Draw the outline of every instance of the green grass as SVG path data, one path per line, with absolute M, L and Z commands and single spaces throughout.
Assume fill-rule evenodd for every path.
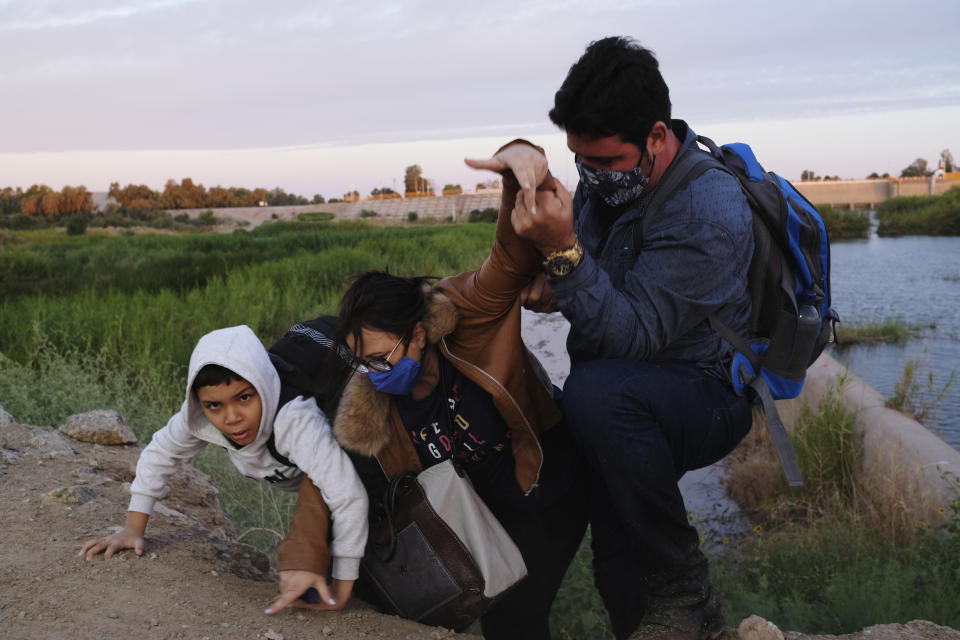
M 865 322 L 851 325 L 841 324 L 837 326 L 837 347 L 842 349 L 853 345 L 869 343 L 900 343 L 918 335 L 925 327 L 907 324 L 903 319 L 895 319 L 889 318 L 882 320 Z
M 780 628 L 811 633 L 849 633 L 879 623 L 902 623 L 919 618 L 955 628 L 960 627 L 960 537 L 943 529 L 919 535 L 907 545 L 887 545 L 856 520 L 832 514 L 818 523 L 790 525 L 772 534 L 762 534 L 747 544 L 743 552 L 713 559 L 713 580 L 723 596 L 726 620 L 733 624 L 752 614 L 771 620 Z
M 317 255 L 334 248 L 361 248 L 373 241 L 389 249 L 394 242 L 407 246 L 422 241 L 458 248 L 470 260 L 478 258 L 477 250 L 487 251 L 492 240 L 492 230 L 448 226 L 436 227 L 375 227 L 365 224 L 275 222 L 262 225 L 250 232 L 239 230 L 231 234 L 191 234 L 169 235 L 143 234 L 121 237 L 90 233 L 78 236 L 69 236 L 49 230 L 30 232 L 6 232 L 27 241 L 0 245 L 0 300 L 42 293 L 49 296 L 85 289 L 126 291 L 170 289 L 181 291 L 192 289 L 238 268 L 278 260 L 299 254 Z M 382 254 L 398 267 L 429 265 L 429 256 L 407 256 L 391 249 Z M 450 267 L 448 251 L 444 266 Z
M 950 236 L 960 235 L 960 188 L 954 187 L 942 195 L 936 196 L 914 196 L 893 198 L 878 205 L 876 214 L 878 222 L 877 235 L 884 236 L 919 235 Z
M 727 554 L 712 559 L 712 578 L 723 598 L 727 623 L 733 624 L 754 613 L 774 622 L 779 628 L 810 633 L 849 633 L 871 625 L 923 619 L 954 627 L 960 624 L 960 517 L 956 497 L 949 505 L 940 505 L 941 521 L 927 524 L 910 517 L 911 504 L 886 505 L 864 487 L 862 479 L 862 434 L 856 427 L 857 416 L 845 408 L 840 391 L 844 382 L 825 396 L 816 411 L 803 410 L 792 435 L 805 481 L 803 490 L 788 490 L 779 472 L 750 494 L 755 496 L 747 510 L 759 525 Z M 736 480 L 737 467 L 756 470 L 734 454 L 734 468 L 729 482 L 761 482 L 759 474 Z M 953 476 L 955 492 L 960 499 L 960 483 Z M 776 454 L 769 448 L 762 454 L 774 458 Z
M 65 290 L 60 286 L 38 295 L 4 296 L 0 306 L 0 352 L 17 362 L 27 362 L 40 338 L 58 353 L 70 349 L 97 354 L 108 368 L 124 370 L 160 369 L 167 373 L 185 365 L 198 337 L 215 328 L 247 323 L 268 345 L 296 321 L 333 310 L 351 275 L 369 269 L 386 268 L 395 273 L 444 275 L 479 266 L 489 250 L 493 230 L 470 226 L 405 229 L 347 228 L 329 239 L 312 238 L 317 247 L 314 251 L 295 251 L 296 234 L 276 231 L 267 248 L 234 235 L 198 238 L 157 237 L 131 244 L 136 238 L 109 238 L 79 249 L 86 256 L 102 256 L 103 260 L 87 260 L 87 285 Z M 179 274 L 198 250 L 211 265 L 208 271 L 196 274 L 197 285 L 185 287 Z M 117 271 L 138 270 L 143 277 L 128 276 L 130 288 L 102 285 Z M 247 250 L 261 253 L 256 257 L 230 254 Z M 0 259 L 10 250 L 19 250 L 22 245 L 0 249 Z M 62 274 L 46 267 L 53 281 Z M 60 267 L 69 271 L 72 261 L 61 261 Z M 138 265 L 124 267 L 125 255 Z M 39 261 L 44 254 L 37 252 L 33 257 Z M 344 240 L 343 245 L 334 244 L 337 237 Z

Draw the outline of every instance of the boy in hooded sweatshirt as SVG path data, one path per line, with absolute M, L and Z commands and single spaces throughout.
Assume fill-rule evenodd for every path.
M 237 326 L 214 331 L 201 337 L 191 355 L 185 399 L 180 411 L 155 433 L 138 460 L 125 526 L 113 534 L 87 542 L 79 552 L 89 560 L 102 551 L 107 560 L 119 549 L 131 548 L 139 555 L 143 554 L 145 528 L 155 502 L 166 494 L 167 482 L 181 460 L 193 457 L 210 442 L 225 449 L 233 465 L 246 476 L 295 492 L 305 476 L 319 488 L 330 511 L 333 531 L 331 550 L 332 560 L 333 596 L 325 580 L 309 585 L 285 577 L 288 572 L 280 571 L 282 592 L 289 586 L 303 592 L 306 586 L 315 587 L 324 603 L 320 608 L 343 608 L 356 580 L 367 537 L 368 498 L 366 492 L 350 460 L 332 436 L 328 422 L 313 398 L 297 397 L 280 406 L 281 382 L 263 345 L 248 326 Z M 325 530 L 316 534 L 325 537 Z

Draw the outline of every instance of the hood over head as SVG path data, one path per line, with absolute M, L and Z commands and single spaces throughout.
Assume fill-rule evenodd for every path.
M 261 442 L 269 438 L 279 402 L 281 384 L 280 379 L 261 341 L 247 325 L 241 325 L 212 331 L 200 338 L 192 353 L 189 364 L 184 411 L 190 431 L 196 431 L 205 427 L 214 428 L 207 419 L 191 388 L 196 375 L 204 366 L 212 364 L 230 369 L 255 387 L 261 399 L 262 411 L 258 434 L 255 442 Z

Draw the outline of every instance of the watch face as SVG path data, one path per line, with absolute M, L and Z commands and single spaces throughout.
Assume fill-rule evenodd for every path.
M 549 271 L 555 276 L 562 276 L 566 275 L 572 271 L 574 264 L 572 259 L 566 256 L 554 256 L 549 262 Z

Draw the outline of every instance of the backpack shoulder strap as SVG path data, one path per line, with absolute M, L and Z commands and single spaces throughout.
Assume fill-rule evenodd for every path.
M 275 435 L 272 430 L 266 443 L 268 451 L 275 460 L 285 466 L 292 467 L 296 467 L 296 465 L 286 457 L 279 453 L 275 444 Z
M 635 252 L 639 252 L 645 232 L 654 216 L 662 206 L 674 193 L 683 188 L 709 168 L 720 168 L 726 171 L 724 165 L 713 156 L 694 147 L 684 147 L 655 188 L 650 200 L 646 206 L 641 220 L 633 228 L 633 241 Z

